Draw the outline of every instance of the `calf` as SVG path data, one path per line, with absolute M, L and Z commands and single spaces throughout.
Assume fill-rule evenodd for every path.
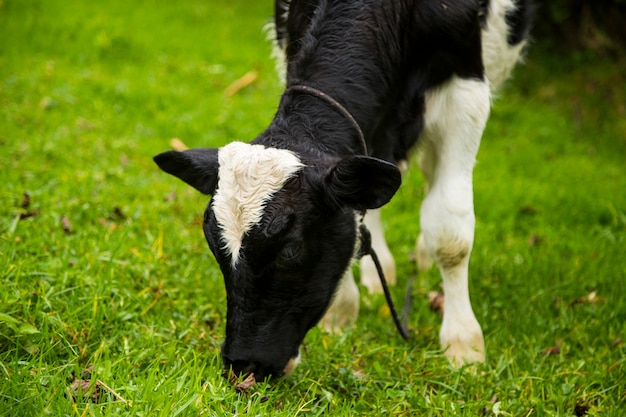
M 379 210 L 394 194 L 402 182 L 399 168 L 415 149 L 429 189 L 420 211 L 421 232 L 417 244 L 419 266 L 426 269 L 434 259 L 442 275 L 446 301 L 440 340 L 446 356 L 456 365 L 485 360 L 482 330 L 471 308 L 468 287 L 468 264 L 474 236 L 472 173 L 483 130 L 489 114 L 491 93 L 509 74 L 526 42 L 531 6 L 528 0 L 275 0 L 276 41 L 286 54 L 286 85 L 276 115 L 266 130 L 250 143 L 233 142 L 223 147 L 164 152 L 154 158 L 162 169 L 212 197 L 204 214 L 204 235 L 223 273 L 227 297 L 226 338 L 221 351 L 225 366 L 239 374 L 252 372 L 257 380 L 289 373 L 298 361 L 299 348 L 308 330 L 322 320 L 326 328 L 337 329 L 355 320 L 359 308 L 358 291 L 349 265 L 358 249 L 359 220 L 367 209 L 366 223 L 390 281 L 395 279 L 395 264 L 384 239 Z M 362 283 L 372 291 L 380 289 L 373 264 L 362 262 Z

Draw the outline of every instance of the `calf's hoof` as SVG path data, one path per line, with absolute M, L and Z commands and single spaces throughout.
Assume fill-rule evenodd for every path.
M 441 345 L 444 350 L 444 354 L 453 366 L 459 368 L 465 365 L 475 363 L 481 363 L 485 361 L 485 351 L 483 334 L 478 323 L 467 327 L 474 327 L 471 331 L 466 327 L 464 332 L 457 332 L 452 335 L 449 331 L 446 335 L 443 328 L 440 336 Z

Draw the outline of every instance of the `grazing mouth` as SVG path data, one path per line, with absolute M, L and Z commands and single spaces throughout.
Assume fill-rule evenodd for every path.
M 246 390 L 253 386 L 257 382 L 262 382 L 268 375 L 274 378 L 278 378 L 289 375 L 293 372 L 300 362 L 301 358 L 300 351 L 293 357 L 289 359 L 282 371 L 269 371 L 258 367 L 252 366 L 237 373 L 231 368 L 224 370 L 222 376 L 226 378 L 236 390 L 241 392 Z

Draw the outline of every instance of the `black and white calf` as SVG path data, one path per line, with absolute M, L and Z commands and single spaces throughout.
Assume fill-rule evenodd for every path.
M 504 81 L 519 58 L 527 36 L 532 5 L 525 0 L 276 0 L 276 42 L 286 51 L 286 88 L 274 119 L 267 129 L 250 143 L 233 142 L 221 148 L 166 152 L 155 157 L 158 166 L 212 197 L 204 216 L 204 235 L 223 272 L 227 296 L 226 338 L 222 350 L 224 364 L 238 373 L 254 372 L 256 379 L 289 373 L 297 362 L 299 348 L 308 330 L 322 320 L 326 328 L 335 329 L 354 321 L 359 310 L 358 290 L 349 268 L 358 245 L 358 223 L 361 211 L 368 210 L 365 220 L 389 279 L 395 279 L 395 264 L 385 242 L 378 209 L 390 200 L 401 184 L 400 167 L 415 149 L 429 189 L 420 211 L 421 234 L 417 241 L 419 267 L 427 268 L 434 259 L 442 275 L 446 305 L 440 337 L 445 354 L 455 365 L 484 360 L 484 343 L 481 328 L 471 308 L 468 286 L 468 264 L 474 236 L 472 173 L 483 130 L 488 117 L 492 92 Z M 372 291 L 380 290 L 373 264 L 362 262 L 362 282 Z

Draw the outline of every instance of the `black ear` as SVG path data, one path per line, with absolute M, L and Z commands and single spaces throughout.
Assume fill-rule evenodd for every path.
M 179 178 L 204 194 L 213 194 L 217 185 L 219 164 L 218 161 L 218 149 L 212 148 L 201 148 L 182 151 L 168 151 L 157 155 L 153 158 L 157 165 L 164 171 Z
M 375 209 L 381 207 L 391 199 L 401 184 L 401 175 L 399 170 L 395 165 L 376 158 L 364 156 L 350 156 L 340 160 L 329 173 L 326 177 L 325 192 L 331 203 L 338 206 L 347 206 L 357 210 Z

